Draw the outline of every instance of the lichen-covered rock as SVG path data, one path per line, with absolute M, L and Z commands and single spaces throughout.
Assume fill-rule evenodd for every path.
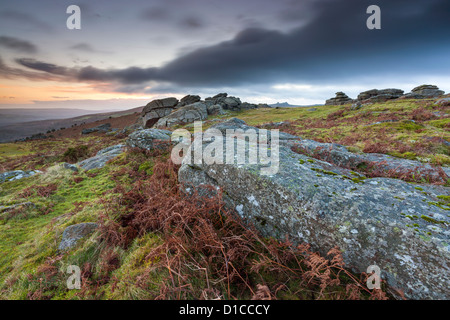
M 229 95 L 226 93 L 220 93 L 216 95 L 215 96 L 206 98 L 205 100 L 208 101 L 214 101 L 214 102 L 218 100 L 219 99 L 225 98 Z
M 116 135 L 129 135 L 135 131 L 140 130 L 144 129 L 143 128 L 142 124 L 138 123 L 136 123 L 129 126 L 124 127 L 123 129 L 117 132 L 116 131 Z
M 15 209 L 22 208 L 36 208 L 36 204 L 35 204 L 31 202 L 25 202 L 23 203 L 19 203 L 11 205 L 5 205 L 7 206 L 0 205 L 0 213 L 3 213 L 8 212 Z
M 172 132 L 167 130 L 157 129 L 146 129 L 140 130 L 134 132 L 128 137 L 127 141 L 127 145 L 133 148 L 138 148 L 150 150 L 154 149 L 156 145 L 162 141 L 170 141 Z
M 191 123 L 195 121 L 200 121 L 206 119 L 208 115 L 207 108 L 206 104 L 200 102 L 196 102 L 196 103 L 186 106 L 180 108 L 168 115 L 158 120 L 158 121 L 154 126 L 155 128 L 170 127 L 178 124 L 182 124 Z
M 80 224 L 73 225 L 66 228 L 63 233 L 62 239 L 59 245 L 58 249 L 61 251 L 65 251 L 75 247 L 78 241 L 88 236 L 96 230 L 98 226 L 96 223 L 82 223 Z
M 101 168 L 105 166 L 108 161 L 113 159 L 122 153 L 123 153 L 125 145 L 121 144 L 112 146 L 99 151 L 95 156 L 82 161 L 76 165 L 87 171 L 89 170 Z
M 145 128 L 149 128 L 153 126 L 159 119 L 168 115 L 172 112 L 179 103 L 178 99 L 172 97 L 169 98 L 161 99 L 154 100 L 147 104 L 143 109 L 141 117 L 142 125 Z
M 326 100 L 325 106 L 326 105 L 342 105 L 346 104 L 354 102 L 353 101 L 353 99 L 349 98 L 345 93 L 341 92 L 337 92 L 336 95 L 336 97 Z
M 404 94 L 404 98 L 417 99 L 422 99 L 440 97 L 438 96 L 444 95 L 445 92 L 439 89 L 437 86 L 433 85 L 422 85 L 415 88 L 409 93 L 405 95 Z
M 5 173 L 0 173 L 0 183 L 17 180 L 30 177 L 40 173 L 43 173 L 39 170 L 31 170 L 27 171 L 19 170 L 13 170 L 15 171 L 3 172 Z
M 406 297 L 414 299 L 450 299 L 450 273 L 450 237 L 448 207 L 439 200 L 439 195 L 449 195 L 449 188 L 414 184 L 395 179 L 381 178 L 369 179 L 341 167 L 291 151 L 292 140 L 282 140 L 279 151 L 279 172 L 270 176 L 259 175 L 262 164 L 188 164 L 186 157 L 179 171 L 179 180 L 186 192 L 204 185 L 210 185 L 222 189 L 227 206 L 255 225 L 264 235 L 285 239 L 286 234 L 293 242 L 308 242 L 313 249 L 325 254 L 336 245 L 342 250 L 346 266 L 356 272 L 365 272 L 370 265 L 380 266 L 383 277 L 391 288 L 402 290 Z M 222 123 L 216 126 L 221 130 L 233 127 L 245 128 L 246 124 L 234 119 L 233 123 Z M 335 145 L 343 154 L 346 150 L 343 146 Z M 253 148 L 258 146 L 248 145 Z

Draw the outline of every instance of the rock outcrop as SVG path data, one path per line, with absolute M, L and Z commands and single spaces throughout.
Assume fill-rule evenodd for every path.
M 376 178 L 368 179 L 343 167 L 293 152 L 290 148 L 296 143 L 309 150 L 316 151 L 318 147 L 327 147 L 310 140 L 302 140 L 289 135 L 280 135 L 279 169 L 276 174 L 265 176 L 258 174 L 265 164 L 205 164 L 189 164 L 187 155 L 179 172 L 179 180 L 187 193 L 206 185 L 211 185 L 222 190 L 227 206 L 259 229 L 264 235 L 284 239 L 287 235 L 294 243 L 307 242 L 316 250 L 324 254 L 337 245 L 342 250 L 345 264 L 355 272 L 366 272 L 369 266 L 378 265 L 383 276 L 390 288 L 402 290 L 407 298 L 418 299 L 450 299 L 450 273 L 450 237 L 448 209 L 439 199 L 439 195 L 449 195 L 449 188 L 427 185 L 419 185 L 388 178 Z M 336 151 L 330 158 L 338 164 L 353 161 L 351 155 L 343 146 L 331 145 Z M 222 131 L 232 128 L 246 130 L 250 127 L 240 120 L 233 120 L 210 127 Z M 249 152 L 254 148 L 258 148 L 258 144 L 248 144 Z M 203 149 L 210 143 L 204 141 Z
M 404 92 L 403 90 L 397 89 L 385 89 L 381 90 L 373 89 L 372 90 L 366 91 L 359 94 L 357 98 L 358 101 L 363 101 L 366 103 L 371 102 L 375 103 L 376 102 L 383 102 L 388 100 L 397 99 L 403 96 Z
M 372 153 L 364 154 L 359 154 L 350 152 L 343 146 L 338 144 L 322 143 L 311 140 L 301 140 L 291 143 L 293 147 L 303 151 L 307 154 L 341 167 L 353 170 L 358 170 L 358 168 L 375 168 L 380 172 L 389 172 L 389 176 L 404 177 L 406 178 L 414 175 L 418 178 L 421 177 L 426 181 L 444 183 L 450 178 L 450 167 L 437 167 L 417 161 L 398 158 L 383 154 Z M 392 121 L 391 119 L 384 122 Z
M 182 107 L 178 109 L 166 116 L 158 120 L 158 121 L 154 126 L 155 128 L 170 127 L 180 124 L 193 123 L 191 122 L 204 120 L 208 117 L 207 107 L 205 103 L 200 102 L 196 102 L 196 103 Z
M 448 98 L 443 98 L 437 101 L 436 103 L 437 105 L 446 106 L 450 106 L 450 97 L 446 97 Z
M 108 161 L 113 159 L 122 153 L 123 153 L 125 145 L 121 144 L 113 146 L 100 150 L 95 156 L 82 161 L 76 165 L 87 171 L 89 170 L 101 168 L 105 166 Z
M 435 98 L 445 94 L 445 92 L 439 89 L 437 86 L 433 85 L 422 85 L 415 88 L 409 93 L 405 95 L 404 94 L 404 98 L 415 99 L 420 99 Z
M 172 97 L 169 98 L 161 99 L 154 100 L 149 103 L 143 108 L 142 115 L 142 124 L 144 128 L 149 128 L 153 126 L 159 119 L 168 115 L 172 112 L 179 103 L 178 99 Z
M 341 92 L 337 92 L 336 95 L 336 97 L 326 100 L 325 106 L 326 105 L 342 105 L 346 104 L 354 102 L 353 101 L 353 99 L 349 98 L 345 93 Z
M 211 98 L 206 98 L 205 101 L 208 105 L 219 105 L 225 110 L 239 111 L 244 108 L 242 108 L 242 103 L 240 99 L 236 97 L 228 96 L 228 94 L 226 93 L 221 93 Z M 248 104 L 245 105 L 248 109 L 251 105 L 247 103 Z M 252 106 L 256 107 L 255 105 Z
M 75 247 L 78 241 L 88 236 L 95 231 L 99 226 L 95 223 L 83 223 L 79 224 L 73 225 L 66 228 L 63 233 L 62 239 L 59 245 L 58 250 L 63 251 L 69 250 L 74 247 Z
M 159 143 L 163 142 L 167 142 L 171 140 L 171 136 L 172 132 L 167 130 L 157 129 L 145 129 L 139 130 L 134 132 L 130 134 L 126 142 L 129 147 L 150 150 L 154 149 Z

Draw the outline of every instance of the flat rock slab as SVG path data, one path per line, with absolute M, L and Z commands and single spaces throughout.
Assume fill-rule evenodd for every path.
M 26 202 L 24 203 L 19 203 L 17 204 L 4 206 L 0 205 L 0 213 L 8 212 L 15 209 L 23 207 L 34 208 L 37 206 L 34 203 L 30 202 Z

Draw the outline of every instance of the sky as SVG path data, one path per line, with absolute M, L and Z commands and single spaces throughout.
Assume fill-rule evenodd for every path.
M 221 0 L 97 0 L 93 1 L 57 0 L 0 0 L 0 108 L 16 107 L 104 109 L 125 109 L 143 105 L 151 100 L 170 96 L 181 97 L 188 94 L 197 94 L 204 98 L 223 92 L 239 97 L 244 101 L 256 103 L 287 102 L 298 105 L 321 104 L 340 90 L 354 98 L 362 91 L 373 89 L 398 88 L 407 92 L 420 84 L 434 84 L 448 93 L 450 88 L 450 0 Z M 70 15 L 65 12 L 71 4 L 81 8 L 81 30 L 69 30 L 65 23 Z M 369 30 L 365 24 L 370 15 L 366 11 L 371 4 L 381 8 L 381 29 Z

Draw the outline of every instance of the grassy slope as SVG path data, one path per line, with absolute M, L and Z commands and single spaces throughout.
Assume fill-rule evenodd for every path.
M 43 175 L 0 184 L 0 205 L 7 205 L 29 201 L 36 204 L 36 208 L 20 208 L 8 214 L 0 214 L 0 299 L 36 299 L 99 298 L 132 299 L 156 298 L 167 275 L 167 270 L 150 271 L 153 261 L 146 258 L 154 248 L 164 243 L 164 238 L 157 232 L 151 232 L 135 237 L 128 246 L 109 246 L 97 242 L 98 232 L 84 241 L 68 254 L 59 255 L 57 248 L 63 231 L 67 226 L 83 222 L 97 222 L 103 217 L 108 203 L 123 196 L 116 193 L 117 180 L 128 191 L 136 182 L 136 177 L 131 177 L 123 172 L 139 172 L 139 180 L 144 181 L 153 174 L 154 157 L 141 155 L 137 157 L 129 152 L 108 164 L 105 168 L 91 172 L 74 173 L 60 168 L 55 164 L 66 160 L 63 155 L 67 149 L 85 145 L 88 151 L 81 158 L 91 156 L 100 149 L 123 141 L 119 138 L 114 138 L 103 135 L 86 136 L 0 145 L 0 171 L 19 169 L 40 169 L 45 171 Z M 259 125 L 271 122 L 289 121 L 279 129 L 320 141 L 343 143 L 355 152 L 374 150 L 408 158 L 448 165 L 450 157 L 449 149 L 440 139 L 450 140 L 450 120 L 449 116 L 437 117 L 430 112 L 448 113 L 448 107 L 435 107 L 432 101 L 411 101 L 405 100 L 370 105 L 354 111 L 350 110 L 349 106 L 317 107 L 312 112 L 307 108 L 260 109 L 228 114 L 219 118 L 239 117 L 251 125 Z M 91 282 L 89 288 L 80 292 L 65 289 L 66 269 L 69 264 L 84 266 Z M 288 281 L 287 289 L 277 292 L 277 298 L 314 298 L 314 294 L 303 296 L 295 290 L 300 284 L 296 281 Z M 274 283 L 279 280 L 268 272 L 261 272 L 263 282 Z M 129 207 L 118 205 L 113 211 L 119 216 L 124 215 Z M 193 277 L 191 286 L 198 287 L 206 286 L 204 280 Z M 399 121 L 369 126 L 365 125 L 392 118 Z M 144 276 L 146 280 L 146 289 L 135 284 Z M 204 129 L 215 122 L 207 121 Z M 249 298 L 248 293 L 240 296 Z M 415 119 L 415 123 L 406 121 Z

